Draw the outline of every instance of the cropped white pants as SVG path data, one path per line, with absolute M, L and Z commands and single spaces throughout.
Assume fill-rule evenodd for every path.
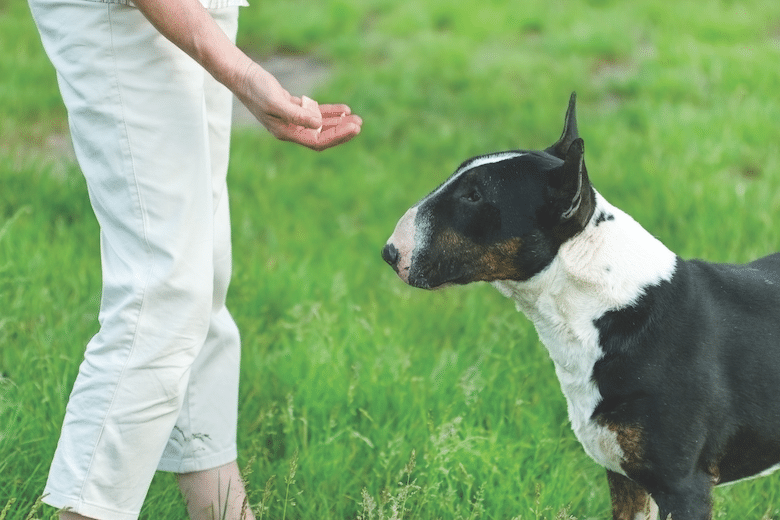
M 44 503 L 94 518 L 136 519 L 156 469 L 184 473 L 217 467 L 236 459 L 236 428 L 240 347 L 237 328 L 224 303 L 231 272 L 230 224 L 226 183 L 232 102 L 231 94 L 190 58 L 156 31 L 137 9 L 125 5 L 77 0 L 29 0 L 45 48 L 57 72 L 79 165 L 86 179 L 91 203 L 100 225 L 103 284 L 99 331 L 89 343 L 68 403 L 60 437 L 45 491 Z M 210 11 L 229 37 L 236 38 L 238 7 Z

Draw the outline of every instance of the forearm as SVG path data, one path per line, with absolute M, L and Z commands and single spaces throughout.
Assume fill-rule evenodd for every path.
M 240 97 L 244 94 L 249 70 L 253 67 L 259 67 L 228 38 L 198 0 L 134 0 L 134 3 L 160 33 L 189 55 L 208 72 Z

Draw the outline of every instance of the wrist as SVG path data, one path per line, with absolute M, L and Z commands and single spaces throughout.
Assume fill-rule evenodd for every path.
M 234 61 L 231 70 L 223 80 L 218 78 L 225 85 L 234 93 L 239 100 L 245 102 L 255 97 L 253 86 L 257 83 L 257 75 L 264 71 L 260 66 L 245 54 L 241 53 Z

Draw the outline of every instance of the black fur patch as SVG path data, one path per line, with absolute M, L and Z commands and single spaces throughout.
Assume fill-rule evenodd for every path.
M 607 221 L 611 221 L 615 219 L 614 215 L 605 213 L 604 211 L 601 211 L 595 220 L 594 225 L 597 226 L 602 223 Z
M 593 418 L 603 423 L 641 428 L 644 441 L 641 464 L 633 464 L 629 476 L 644 485 L 652 494 L 684 475 L 697 475 L 703 486 L 714 481 L 727 482 L 752 476 L 780 463 L 780 442 L 776 439 L 780 426 L 780 399 L 776 391 L 780 386 L 780 253 L 745 265 L 732 265 L 678 260 L 677 268 L 671 280 L 647 287 L 633 305 L 607 312 L 595 321 L 604 355 L 594 366 L 593 377 L 603 398 L 594 411 Z M 767 338 L 776 338 L 776 345 L 767 344 Z

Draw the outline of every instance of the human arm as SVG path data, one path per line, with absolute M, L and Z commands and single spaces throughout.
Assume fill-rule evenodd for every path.
M 348 141 L 360 132 L 362 120 L 352 113 L 348 105 L 320 105 L 308 102 L 304 104 L 303 99 L 290 95 L 273 76 L 250 58 L 227 37 L 198 0 L 133 0 L 135 4 L 160 33 L 189 55 L 216 79 L 230 89 L 260 122 L 278 139 L 295 142 L 316 150 L 322 150 Z

